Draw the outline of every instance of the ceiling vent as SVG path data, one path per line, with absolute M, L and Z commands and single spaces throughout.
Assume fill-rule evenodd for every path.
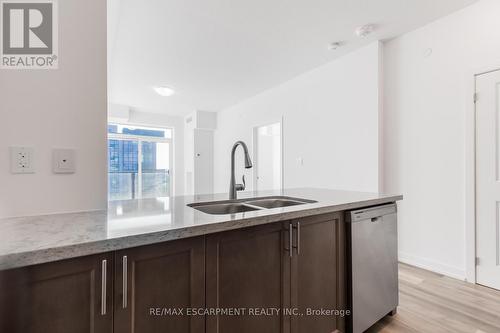
M 363 38 L 366 37 L 374 31 L 376 27 L 374 24 L 369 24 L 359 27 L 355 30 L 355 34 L 359 37 Z

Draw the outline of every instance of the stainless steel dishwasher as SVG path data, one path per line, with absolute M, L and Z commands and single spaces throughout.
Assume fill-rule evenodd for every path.
M 351 211 L 346 213 L 346 222 L 348 254 L 348 303 L 352 312 L 349 325 L 353 333 L 360 333 L 364 331 L 388 314 L 392 315 L 396 313 L 399 299 L 398 294 L 398 269 L 397 246 L 397 204 L 384 205 Z

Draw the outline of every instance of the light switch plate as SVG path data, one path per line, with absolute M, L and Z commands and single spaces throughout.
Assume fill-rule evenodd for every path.
M 53 149 L 53 173 L 75 173 L 75 149 Z
M 31 147 L 10 147 L 10 152 L 11 172 L 15 174 L 26 174 L 35 172 L 34 165 L 34 149 Z

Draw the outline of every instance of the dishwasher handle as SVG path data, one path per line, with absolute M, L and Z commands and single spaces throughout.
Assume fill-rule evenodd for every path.
M 380 218 L 386 215 L 393 214 L 397 212 L 397 207 L 395 203 L 394 203 L 373 207 L 366 208 L 348 212 L 346 218 L 346 222 L 353 223 L 368 220 L 372 222 L 376 222 L 380 221 Z

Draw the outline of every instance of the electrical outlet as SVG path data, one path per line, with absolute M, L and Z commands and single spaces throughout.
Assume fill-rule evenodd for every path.
M 15 174 L 20 174 L 33 173 L 35 172 L 34 165 L 34 149 L 30 147 L 10 147 L 11 172 Z

